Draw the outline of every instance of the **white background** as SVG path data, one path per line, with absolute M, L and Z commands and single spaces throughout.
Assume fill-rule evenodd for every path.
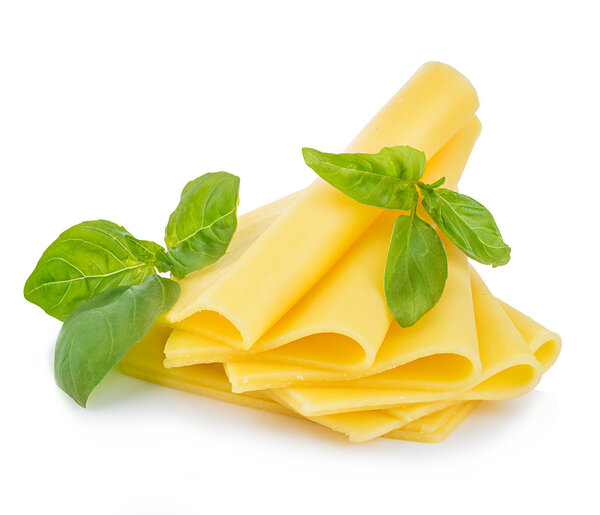
M 2 491 L 0 509 L 3 513 L 120 514 L 255 513 L 439 513 L 457 513 L 594 512 L 596 508 L 599 416 L 598 258 L 599 38 L 596 1 L 542 2 L 307 1 L 297 2 L 13 1 L 0 3 L 0 148 L 3 297 L 2 301 L 1 437 Z M 53 384 L 52 354 L 59 323 L 22 298 L 22 286 L 44 248 L 64 229 L 83 220 L 106 218 L 122 224 L 138 237 L 160 241 L 164 226 L 185 182 L 207 171 L 226 170 L 242 176 L 242 212 L 307 185 L 314 177 L 301 158 L 302 145 L 338 152 L 424 61 L 446 61 L 467 75 L 479 91 L 483 132 L 464 175 L 461 188 L 490 207 L 513 250 L 512 262 L 504 268 L 482 270 L 493 292 L 564 336 L 564 349 L 558 362 L 534 392 L 519 400 L 485 404 L 445 443 L 433 445 L 384 440 L 357 445 L 306 422 L 226 404 L 148 384 L 112 372 L 92 396 L 87 411 L 78 407 Z

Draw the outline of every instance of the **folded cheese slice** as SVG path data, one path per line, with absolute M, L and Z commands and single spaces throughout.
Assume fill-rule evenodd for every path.
M 165 326 L 156 325 L 142 341 L 132 347 L 117 366 L 121 372 L 127 375 L 150 382 L 232 403 L 272 412 L 295 416 L 300 416 L 280 402 L 272 392 L 251 392 L 243 394 L 233 393 L 221 366 L 217 364 L 209 364 L 167 369 L 162 366 L 162 350 L 171 329 Z M 443 421 L 452 415 L 456 402 L 439 402 L 437 403 L 404 405 L 387 411 L 372 411 L 313 417 L 314 422 L 349 436 L 351 441 L 361 442 L 391 433 L 390 437 L 412 440 L 435 441 L 441 439 L 439 434 L 432 431 L 434 421 L 441 418 L 431 419 L 430 414 L 441 412 Z M 422 435 L 418 420 L 423 419 L 426 433 Z M 406 433 L 402 436 L 393 432 L 402 428 Z
M 170 324 L 192 317 L 204 336 L 242 350 L 248 350 L 295 305 L 354 243 L 379 214 L 380 210 L 357 203 L 321 180 L 317 180 L 289 206 L 226 272 L 208 281 L 206 273 L 191 274 L 181 281 L 182 293 L 179 300 L 165 317 Z M 386 145 L 407 144 L 422 150 L 431 158 L 472 117 L 478 106 L 477 94 L 467 79 L 451 67 L 440 63 L 428 63 L 422 67 L 355 139 L 347 150 L 373 152 Z
M 562 341 L 560 336 L 556 333 L 547 329 L 526 315 L 506 303 L 499 301 L 504 310 L 521 334 L 523 338 L 527 341 L 535 357 L 540 363 L 545 372 L 552 366 L 558 357 L 562 346 Z
M 417 403 L 402 405 L 392 409 L 360 411 L 310 417 L 305 417 L 314 422 L 346 435 L 350 441 L 359 443 L 383 436 L 390 432 L 404 427 L 408 424 L 440 411 L 444 411 L 457 405 L 464 404 L 461 402 L 448 401 L 444 402 Z M 292 408 L 286 405 L 285 401 L 273 391 L 265 391 L 266 395 L 285 407 Z
M 360 442 L 384 435 L 396 438 L 424 441 L 441 441 L 464 419 L 470 410 L 455 410 L 454 406 L 475 406 L 476 402 L 467 404 L 462 401 L 436 401 L 418 403 L 400 404 L 385 410 L 370 410 L 308 417 L 315 422 L 348 435 L 352 441 Z M 171 329 L 156 326 L 142 342 L 132 348 L 119 365 L 123 372 L 138 378 L 236 403 L 276 412 L 292 415 L 297 414 L 288 408 L 277 392 L 270 391 L 239 394 L 232 393 L 230 385 L 220 365 L 200 365 L 166 370 L 162 365 L 162 347 Z M 545 370 L 553 363 L 560 349 L 560 337 L 544 328 L 512 307 L 502 303 L 503 308 L 511 313 L 512 319 L 534 353 L 541 351 L 541 355 Z M 432 429 L 432 421 L 444 421 L 444 425 L 439 423 Z M 437 412 L 444 412 L 434 418 L 428 415 Z M 273 404 L 272 399 L 278 400 Z
M 347 435 L 352 442 L 363 442 L 380 436 L 426 442 L 438 442 L 443 440 L 463 421 L 480 401 L 444 401 L 404 404 L 391 409 L 359 411 L 310 417 L 315 422 Z M 509 305 L 500 301 L 500 305 L 510 318 L 536 358 L 540 363 L 544 372 L 552 365 L 558 356 L 561 346 L 560 336 L 550 331 Z M 265 394 L 285 406 L 285 402 L 276 392 L 266 390 Z
M 371 367 L 363 371 L 339 373 L 314 367 L 278 363 L 239 361 L 232 360 L 224 366 L 235 392 L 240 392 L 292 386 L 321 386 L 326 381 L 328 386 L 344 386 L 349 385 L 373 388 L 404 388 L 438 390 L 460 390 L 472 385 L 480 378 L 482 371 L 467 258 L 453 245 L 445 240 L 448 258 L 449 275 L 442 297 L 436 306 L 412 327 L 402 328 L 394 322 L 383 342 Z
M 519 317 L 513 307 L 513 320 L 508 316 L 502 305 L 489 291 L 477 273 L 471 267 L 470 274 L 482 372 L 474 384 L 462 391 L 440 391 L 399 388 L 368 388 L 350 381 L 343 386 L 327 387 L 293 387 L 276 390 L 277 394 L 286 405 L 305 416 L 311 416 L 394 407 L 399 404 L 448 400 L 498 400 L 515 398 L 535 388 L 545 368 L 536 358 L 536 352 L 548 363 L 552 363 L 560 349 L 560 337 L 523 317 Z M 431 374 L 429 367 L 424 367 L 423 374 Z
M 167 369 L 163 365 L 163 351 L 166 340 L 172 329 L 163 325 L 155 325 L 144 338 L 130 349 L 117 365 L 118 369 L 126 375 L 165 386 L 233 403 L 273 412 L 295 415 L 295 413 L 269 398 L 262 392 L 250 392 L 244 395 L 232 393 L 230 384 L 220 364 L 210 364 Z
M 202 326 L 189 318 L 177 325 L 165 348 L 165 366 L 185 366 L 202 363 L 234 361 L 259 361 L 266 366 L 246 364 L 250 370 L 262 371 L 273 370 L 277 378 L 265 387 L 280 387 L 292 384 L 300 378 L 320 373 L 309 368 L 304 374 L 305 367 L 320 367 L 334 371 L 332 380 L 369 375 L 397 366 L 402 360 L 387 359 L 389 352 L 373 366 L 392 321 L 385 299 L 383 288 L 384 267 L 391 234 L 397 213 L 388 212 L 382 214 L 325 276 L 303 297 L 247 352 L 202 335 Z M 449 258 L 450 277 L 442 306 L 428 323 L 419 324 L 427 331 L 446 330 L 450 332 L 445 350 L 450 353 L 457 348 L 455 343 L 461 341 L 454 375 L 465 381 L 480 370 L 466 258 L 454 248 Z M 432 183 L 444 175 L 449 187 L 455 187 L 481 129 L 479 121 L 474 116 L 427 164 L 424 180 Z M 261 388 L 248 380 L 247 368 L 240 363 L 241 373 L 235 372 L 236 362 L 227 367 L 235 392 Z M 241 387 L 235 377 L 244 377 Z M 280 367 L 279 363 L 298 367 Z
M 240 216 L 238 220 L 238 226 L 225 255 L 216 262 L 197 271 L 192 274 L 195 286 L 199 288 L 209 288 L 212 284 L 229 271 L 231 267 L 245 252 L 277 219 L 297 198 L 303 194 L 303 190 L 301 190 Z M 172 325 L 168 316 L 168 312 L 159 317 L 158 323 L 162 325 Z M 189 329 L 194 330 L 193 316 L 179 323 L 183 328 L 187 328 L 186 322 L 190 323 Z M 190 294 L 190 290 L 183 288 L 180 297 Z M 223 328 L 227 328 L 227 324 L 223 324 Z M 214 323 L 219 322 L 218 317 Z
M 404 440 L 431 443 L 438 443 L 446 439 L 470 414 L 478 405 L 480 401 L 467 401 L 437 412 L 412 422 L 399 429 L 393 430 L 384 437 Z

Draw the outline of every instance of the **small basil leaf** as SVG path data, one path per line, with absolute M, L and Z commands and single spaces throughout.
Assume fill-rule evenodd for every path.
M 224 255 L 237 228 L 237 219 L 236 212 L 238 203 L 240 179 L 236 176 L 225 172 L 205 174 L 188 183 L 182 191 L 180 203 L 170 217 L 165 232 L 165 239 L 169 259 L 172 264 L 172 272 L 175 277 L 181 278 L 190 273 L 214 262 Z
M 420 189 L 433 189 L 438 188 L 444 184 L 446 180 L 445 176 L 439 179 L 433 183 L 429 184 L 426 184 L 419 181 L 418 185 Z
M 499 230 L 492 215 L 482 204 L 467 196 L 445 188 L 440 188 L 435 190 L 425 189 L 421 190 L 423 195 L 423 205 L 441 231 L 459 248 L 468 256 L 475 260 L 484 264 L 490 264 L 495 267 L 506 264 L 510 259 L 511 249 L 503 240 Z
M 68 317 L 59 333 L 55 353 L 55 378 L 58 386 L 84 408 L 91 392 L 110 370 L 132 346 L 143 338 L 159 315 L 172 307 L 180 294 L 180 287 L 175 281 L 155 275 L 150 275 L 141 284 L 133 286 L 119 286 L 95 296 L 83 304 Z
M 384 287 L 388 309 L 400 326 L 407 327 L 414 324 L 437 303 L 443 292 L 448 273 L 446 252 L 440 238 L 435 230 L 413 212 L 411 215 L 400 215 L 395 223 L 388 252 L 385 270 Z
M 411 210 L 418 202 L 418 194 L 414 184 L 423 174 L 426 160 L 424 153 L 408 146 L 386 147 L 376 154 L 351 153 L 339 154 L 324 153 L 310 148 L 302 148 L 303 156 L 307 165 L 315 171 L 318 175 L 337 189 L 360 203 L 385 209 Z
M 166 272 L 170 272 L 173 268 L 173 264 L 170 259 L 166 251 L 162 247 L 158 246 L 159 247 L 156 251 L 155 256 L 154 265 L 160 273 Z
M 85 301 L 97 294 L 119 285 L 132 285 L 141 283 L 147 276 L 155 272 L 154 266 L 164 253 L 164 249 L 155 243 L 137 239 L 122 227 L 106 220 L 85 221 L 66 230 L 46 249 L 24 287 L 24 295 L 27 300 L 39 306 L 52 316 L 63 320 Z

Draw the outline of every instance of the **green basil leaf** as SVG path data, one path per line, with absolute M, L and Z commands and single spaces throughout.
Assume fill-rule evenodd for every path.
M 400 215 L 395 223 L 388 252 L 385 270 L 384 287 L 387 304 L 391 314 L 403 328 L 414 324 L 437 303 L 443 292 L 448 273 L 447 256 L 441 240 L 434 228 L 420 218 L 414 212 L 410 215 Z
M 188 183 L 182 191 L 180 203 L 170 217 L 165 232 L 165 240 L 170 261 L 173 265 L 172 272 L 178 279 L 190 273 L 214 262 L 224 255 L 237 228 L 237 219 L 236 212 L 238 203 L 240 179 L 236 176 L 225 172 L 205 174 Z
M 27 300 L 39 306 L 52 316 L 63 320 L 85 301 L 97 294 L 119 285 L 132 285 L 141 283 L 147 276 L 155 272 L 154 266 L 162 262 L 161 268 L 165 268 L 165 251 L 155 243 L 137 239 L 122 227 L 106 220 L 85 221 L 66 230 L 46 249 L 24 287 L 24 295 Z
M 376 154 L 353 153 L 332 154 L 325 153 L 309 148 L 302 148 L 304 160 L 318 175 L 337 189 L 360 203 L 385 209 L 411 210 L 418 202 L 418 194 L 414 183 L 422 177 L 426 161 L 424 153 L 408 146 L 386 147 Z
M 495 267 L 506 264 L 510 259 L 511 249 L 503 240 L 499 230 L 492 215 L 482 204 L 467 196 L 445 188 L 434 189 L 422 189 L 424 207 L 441 231 L 459 248 L 468 256 L 475 260 L 484 264 L 490 264 Z
M 84 408 L 91 392 L 110 370 L 132 346 L 143 338 L 159 315 L 172 307 L 180 294 L 180 287 L 177 282 L 155 275 L 150 275 L 141 284 L 133 286 L 119 286 L 95 296 L 83 304 L 67 318 L 58 337 L 55 353 L 55 378 L 58 386 Z

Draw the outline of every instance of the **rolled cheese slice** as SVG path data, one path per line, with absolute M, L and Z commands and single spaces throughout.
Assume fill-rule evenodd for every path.
M 295 305 L 354 243 L 380 213 L 378 209 L 358 204 L 323 181 L 317 180 L 289 206 L 226 272 L 209 281 L 204 273 L 191 274 L 181 281 L 182 293 L 179 300 L 165 317 L 170 324 L 193 316 L 205 336 L 243 350 L 249 349 Z M 349 147 L 349 151 L 375 152 L 384 146 L 406 144 L 422 150 L 431 157 L 472 117 L 478 106 L 477 94 L 466 78 L 449 66 L 439 63 L 428 63 L 422 67 L 367 126 Z
M 397 213 L 388 212 L 382 214 L 325 276 L 303 297 L 248 351 L 237 349 L 225 343 L 203 336 L 201 323 L 188 318 L 177 325 L 165 348 L 165 366 L 186 366 L 202 363 L 233 361 L 226 367 L 235 391 L 287 386 L 302 377 L 309 382 L 311 376 L 320 375 L 317 367 L 329 369 L 332 381 L 375 374 L 416 358 L 415 353 L 406 344 L 404 361 L 379 347 L 392 347 L 397 339 L 395 330 L 388 345 L 384 339 L 392 322 L 386 303 L 383 288 L 384 267 L 391 234 Z M 436 307 L 436 314 L 417 325 L 428 333 L 447 332 L 444 340 L 447 344 L 441 351 L 449 354 L 458 349 L 452 380 L 467 381 L 471 375 L 477 376 L 480 368 L 466 258 L 446 241 L 449 252 L 449 279 L 443 299 Z M 450 188 L 456 185 L 481 129 L 479 121 L 474 116 L 427 164 L 424 180 L 432 183 L 444 175 Z M 413 338 L 421 339 L 423 335 L 418 328 Z M 240 363 L 236 361 L 257 361 L 265 364 Z M 270 383 L 265 386 L 264 378 L 270 375 Z M 253 380 L 262 377 L 258 384 Z

